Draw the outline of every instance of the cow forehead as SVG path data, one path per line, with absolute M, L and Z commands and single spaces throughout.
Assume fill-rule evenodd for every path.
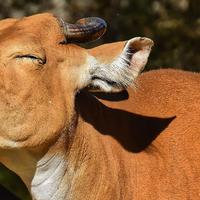
M 28 17 L 25 17 L 21 19 L 9 19 L 1 20 L 0 23 L 0 41 L 1 41 L 8 38 L 13 40 L 16 38 L 25 38 L 31 36 L 30 38 L 37 38 L 39 42 L 40 41 L 44 41 L 46 44 L 49 43 L 60 42 L 64 40 L 64 34 L 59 22 L 57 18 L 53 14 L 45 13 L 43 14 L 39 14 Z

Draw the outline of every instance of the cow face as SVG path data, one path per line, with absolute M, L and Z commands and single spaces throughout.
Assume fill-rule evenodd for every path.
M 41 14 L 17 20 L 13 19 L 2 20 L 0 23 L 0 148 L 8 148 L 33 147 L 53 141 L 57 137 L 64 131 L 70 128 L 74 114 L 74 99 L 77 92 L 83 88 L 88 87 L 96 88 L 103 91 L 110 92 L 122 89 L 133 83 L 135 78 L 145 65 L 152 46 L 152 40 L 145 38 L 135 38 L 126 42 L 122 42 L 104 45 L 93 49 L 87 50 L 71 43 L 72 41 L 66 39 L 66 34 L 60 21 L 55 17 L 49 14 Z

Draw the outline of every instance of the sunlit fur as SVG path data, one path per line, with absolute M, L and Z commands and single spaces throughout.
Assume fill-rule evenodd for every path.
M 200 78 L 199 74 L 173 70 L 160 70 L 144 73 L 138 76 L 145 66 L 153 43 L 150 39 L 137 37 L 129 40 L 102 45 L 91 49 L 84 49 L 72 43 L 62 43 L 66 39 L 55 15 L 45 13 L 16 20 L 0 20 L 0 162 L 21 177 L 31 194 L 33 200 L 140 200 L 170 199 L 181 200 L 186 199 L 199 200 L 200 186 L 200 136 Z M 137 89 L 124 91 L 114 94 L 103 93 L 101 97 L 89 92 L 85 88 L 95 86 L 102 92 L 122 90 L 133 82 L 137 82 Z

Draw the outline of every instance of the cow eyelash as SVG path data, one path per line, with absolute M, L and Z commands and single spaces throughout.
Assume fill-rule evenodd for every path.
M 29 54 L 25 54 L 27 55 L 18 55 L 14 57 L 17 58 L 21 58 L 21 59 L 25 58 L 33 60 L 33 61 L 36 60 L 40 63 L 38 64 L 42 64 L 42 65 L 46 63 L 46 59 L 43 59 L 39 57 Z

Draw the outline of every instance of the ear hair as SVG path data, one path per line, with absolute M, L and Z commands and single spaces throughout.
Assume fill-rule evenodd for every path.
M 92 81 L 91 85 L 96 88 L 97 88 L 106 92 L 110 92 L 122 90 L 130 85 L 134 85 L 134 80 L 142 70 L 147 62 L 149 54 L 153 45 L 153 41 L 147 38 L 136 37 L 126 42 L 125 46 L 121 52 L 121 54 L 112 59 L 112 62 L 107 62 L 101 63 L 96 60 L 94 65 L 93 64 L 91 73 Z M 101 56 L 105 52 L 100 52 Z M 111 47 L 113 48 L 114 43 Z

